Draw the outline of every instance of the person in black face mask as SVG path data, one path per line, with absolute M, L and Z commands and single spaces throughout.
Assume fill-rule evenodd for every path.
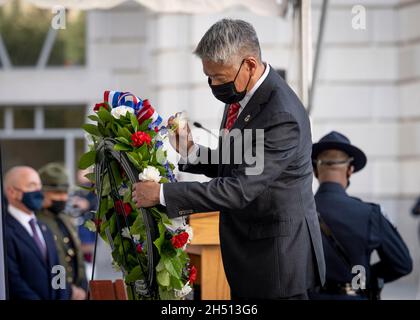
M 257 33 L 251 24 L 243 20 L 223 19 L 211 25 L 199 42 L 193 53 L 201 60 L 203 72 L 215 98 L 224 103 L 224 110 L 220 125 L 212 128 L 220 131 L 217 149 L 211 149 L 194 141 L 188 122 L 181 113 L 168 118 L 169 142 L 181 157 L 178 166 L 180 172 L 205 175 L 212 179 L 203 183 L 195 181 L 191 182 L 158 183 L 153 181 L 144 181 L 133 184 L 132 198 L 138 208 L 165 205 L 168 218 L 173 218 L 217 210 L 220 214 L 220 241 L 223 264 L 232 299 L 307 299 L 309 291 L 324 282 L 325 265 L 320 232 L 312 189 L 311 132 L 309 117 L 303 105 L 290 87 L 262 56 Z M 215 107 L 205 111 L 206 103 L 188 106 L 195 109 L 196 116 L 208 117 L 217 112 L 217 105 L 223 108 L 223 104 L 214 100 Z M 256 154 L 255 161 L 249 159 L 248 154 Z
M 73 300 L 82 300 L 86 299 L 87 285 L 84 262 L 79 238 L 71 217 L 65 213 L 66 206 L 69 196 L 69 180 L 67 172 L 64 166 L 59 163 L 49 163 L 40 169 L 39 172 L 43 185 L 43 190 L 44 198 L 42 210 L 37 213 L 38 218 L 46 224 L 53 232 L 61 266 L 65 266 L 67 282 L 71 284 Z

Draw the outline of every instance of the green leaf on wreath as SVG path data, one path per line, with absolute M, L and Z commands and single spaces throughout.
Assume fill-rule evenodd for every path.
M 111 113 L 104 108 L 101 108 L 97 113 L 97 114 L 101 120 L 105 123 L 108 122 L 112 122 L 114 121 L 114 117 L 110 114 Z
M 89 151 L 81 156 L 78 167 L 80 169 L 86 169 L 93 165 L 95 163 L 96 157 L 96 152 L 94 151 Z
M 164 152 L 160 147 L 156 152 L 156 160 L 159 164 L 163 165 L 166 161 L 166 157 Z
M 171 276 L 170 281 L 171 288 L 172 287 L 176 289 L 181 290 L 183 288 L 183 284 L 181 280 L 179 278 Z
M 138 131 L 146 131 L 148 130 L 148 126 L 152 121 L 152 119 L 148 119 L 146 120 L 139 126 Z
M 139 265 L 138 265 L 134 267 L 125 278 L 125 281 L 128 283 L 132 283 L 136 281 L 137 280 L 142 279 L 144 278 L 142 274 L 141 269 Z
M 132 148 L 126 145 L 121 143 L 118 143 L 114 145 L 114 150 L 119 151 L 130 151 L 131 149 Z
M 93 121 L 98 122 L 100 121 L 99 117 L 95 115 L 89 115 L 88 118 L 89 119 Z
M 142 215 L 138 215 L 135 220 L 130 229 L 131 234 L 141 234 L 139 235 L 145 234 L 146 231 Z
M 123 137 L 127 139 L 128 141 L 131 137 L 131 133 L 128 130 L 128 129 L 122 127 L 118 127 L 118 135 L 119 137 Z
M 158 250 L 159 254 L 161 254 L 161 249 L 162 245 L 165 240 L 165 236 L 166 228 L 162 223 L 159 223 L 158 226 L 159 232 L 159 236 L 154 242 L 155 245 Z
M 129 141 L 127 141 L 129 140 L 123 137 L 117 137 L 116 139 L 117 141 L 130 146 L 131 145 Z
M 169 273 L 171 275 L 175 277 L 179 277 L 181 272 L 180 271 L 182 270 L 179 270 L 179 273 L 177 272 L 178 270 L 176 270 L 172 262 L 174 260 L 162 257 L 164 262 L 165 268 Z
M 90 182 L 95 183 L 96 181 L 96 177 L 95 173 L 88 173 L 83 176 L 88 179 Z
M 177 298 L 176 298 L 173 290 L 164 290 L 164 288 L 159 287 L 159 295 L 161 300 L 177 300 Z
M 169 179 L 165 177 L 162 177 L 159 182 L 160 183 L 168 183 L 169 181 Z
M 92 135 L 100 137 L 101 135 L 100 130 L 99 132 L 98 126 L 97 126 L 93 124 L 84 124 L 82 127 L 83 130 Z
M 139 127 L 139 123 L 136 116 L 135 115 L 135 114 L 130 113 L 130 118 L 131 124 L 134 129 L 134 131 L 138 131 L 137 130 Z
M 142 161 L 146 161 L 149 160 L 150 156 L 149 150 L 148 149 L 147 144 L 144 143 L 141 147 L 137 149 L 138 154 L 142 156 L 141 157 Z
M 141 166 L 139 161 L 137 160 L 138 156 L 135 152 L 130 152 L 126 154 L 129 159 L 138 170 L 142 170 Z
M 95 190 L 95 186 L 90 186 L 78 185 L 79 188 L 90 192 L 94 192 Z
M 162 286 L 166 287 L 170 285 L 170 277 L 169 273 L 165 270 L 162 271 L 157 273 L 157 282 Z
M 160 259 L 160 260 L 157 266 L 156 267 L 156 271 L 159 272 L 165 269 L 165 266 L 163 260 L 164 259 Z

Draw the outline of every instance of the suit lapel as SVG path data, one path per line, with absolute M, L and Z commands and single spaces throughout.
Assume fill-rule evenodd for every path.
M 42 232 L 44 240 L 46 245 L 47 253 L 48 265 L 51 266 L 54 261 L 54 257 L 53 253 L 55 249 L 56 251 L 55 243 L 53 238 L 51 238 L 51 234 L 48 231 L 48 229 L 46 225 L 42 223 L 38 222 L 38 224 Z
M 265 104 L 268 100 L 271 94 L 273 87 L 274 87 L 273 82 L 273 78 L 275 71 L 270 67 L 269 73 L 267 77 L 256 91 L 239 115 L 232 128 L 232 129 L 238 129 L 242 130 L 246 125 L 250 124 L 255 117 L 261 110 L 261 106 Z
M 227 114 L 229 109 L 229 105 L 227 103 L 225 106 L 224 113 L 222 119 L 221 126 L 220 124 L 219 133 L 223 128 L 224 130 L 224 126 L 226 121 Z
M 22 241 L 24 243 L 33 250 L 34 253 L 38 258 L 45 266 L 46 262 L 42 257 L 42 255 L 40 251 L 36 245 L 33 238 L 27 231 L 14 217 L 9 214 L 8 215 L 7 214 L 8 218 L 9 227 L 13 228 L 15 231 L 15 233 Z

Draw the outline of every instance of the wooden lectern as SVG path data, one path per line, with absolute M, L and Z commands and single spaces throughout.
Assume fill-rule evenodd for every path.
M 113 282 L 110 280 L 93 280 L 89 282 L 90 290 L 89 300 L 127 300 L 127 295 L 125 285 L 123 279 L 118 279 Z
M 197 283 L 201 289 L 201 300 L 230 300 L 230 289 L 226 279 L 221 257 L 219 234 L 219 212 L 210 212 L 208 213 L 195 214 L 189 217 L 189 223 L 193 230 L 194 235 L 191 243 L 187 248 L 191 261 L 198 269 L 198 274 Z

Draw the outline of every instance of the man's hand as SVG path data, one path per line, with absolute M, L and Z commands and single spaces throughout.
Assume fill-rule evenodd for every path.
M 190 149 L 194 144 L 192 134 L 190 128 L 186 119 L 180 119 L 181 113 L 177 112 L 175 116 L 171 116 L 168 120 L 167 128 L 170 128 L 176 126 L 175 132 L 169 131 L 169 140 L 172 146 L 182 157 L 186 158 Z
M 83 289 L 74 285 L 72 285 L 72 293 L 71 300 L 85 300 L 87 295 L 86 296 L 86 291 Z
M 137 207 L 140 208 L 142 207 L 145 208 L 154 206 L 160 203 L 160 184 L 153 181 L 146 181 L 144 182 L 139 182 L 133 185 L 133 189 L 132 196 L 133 202 L 135 202 Z

